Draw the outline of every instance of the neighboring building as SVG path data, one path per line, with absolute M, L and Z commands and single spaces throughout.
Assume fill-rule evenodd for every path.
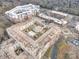
M 45 10 L 41 12 L 41 14 L 40 12 L 38 16 L 42 18 L 46 19 L 50 21 L 52 21 L 58 24 L 64 25 L 68 23 L 67 20 L 71 19 L 73 17 L 70 15 L 65 13 L 52 10 Z
M 16 42 L 17 42 L 21 45 L 22 49 L 29 53 L 31 56 L 32 54 L 32 58 L 37 59 L 41 59 L 42 55 L 43 57 L 44 55 L 48 49 L 49 48 L 53 45 L 54 45 L 54 44 L 58 39 L 61 33 L 61 31 L 59 27 L 52 23 L 51 25 L 53 26 L 43 24 L 41 21 L 38 21 L 41 20 L 41 18 L 38 20 L 35 18 L 34 19 L 36 19 L 31 21 L 32 22 L 25 23 L 27 22 L 18 24 L 12 26 L 7 29 L 8 35 L 9 33 L 10 38 L 16 40 Z
M 7 17 L 11 22 L 15 23 L 22 22 L 30 18 L 32 18 L 32 16 L 37 14 L 39 12 L 40 8 L 40 6 L 31 4 L 26 4 L 28 5 L 18 6 L 6 12 L 5 13 Z
M 9 21 L 10 20 L 14 23 L 22 22 L 27 20 L 28 19 L 32 18 L 33 15 L 36 15 L 42 18 L 46 19 L 50 21 L 52 20 L 54 22 L 59 24 L 64 25 L 68 23 L 67 20 L 69 20 L 73 17 L 70 15 L 62 12 L 51 10 L 43 10 L 42 7 L 41 9 L 39 5 L 27 4 L 28 5 L 18 6 L 16 7 L 11 10 L 10 10 L 6 12 L 5 13 L 7 17 L 8 19 L 9 17 Z

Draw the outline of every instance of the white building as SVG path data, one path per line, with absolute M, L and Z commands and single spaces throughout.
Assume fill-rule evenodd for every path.
M 4 13 L 6 14 L 6 15 L 9 19 L 11 21 L 14 23 L 21 22 L 27 20 L 29 18 L 30 18 L 34 15 L 35 15 L 39 12 L 40 8 L 40 6 L 31 4 L 27 4 L 29 5 L 18 6 Z

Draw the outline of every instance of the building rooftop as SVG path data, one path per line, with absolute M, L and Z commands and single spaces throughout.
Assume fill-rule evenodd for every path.
M 12 39 L 15 39 L 18 43 L 19 41 L 19 43 L 23 49 L 26 49 L 24 50 L 31 54 L 34 58 L 36 58 L 40 59 L 45 53 L 50 46 L 51 48 L 51 44 L 52 45 L 58 40 L 59 36 L 61 33 L 61 31 L 59 27 L 53 24 L 52 25 L 51 27 L 44 24 L 40 21 L 36 20 L 33 20 L 33 21 L 26 23 L 20 23 L 12 26 L 7 29 L 7 31 L 9 35 Z M 35 17 L 34 19 L 36 19 Z

